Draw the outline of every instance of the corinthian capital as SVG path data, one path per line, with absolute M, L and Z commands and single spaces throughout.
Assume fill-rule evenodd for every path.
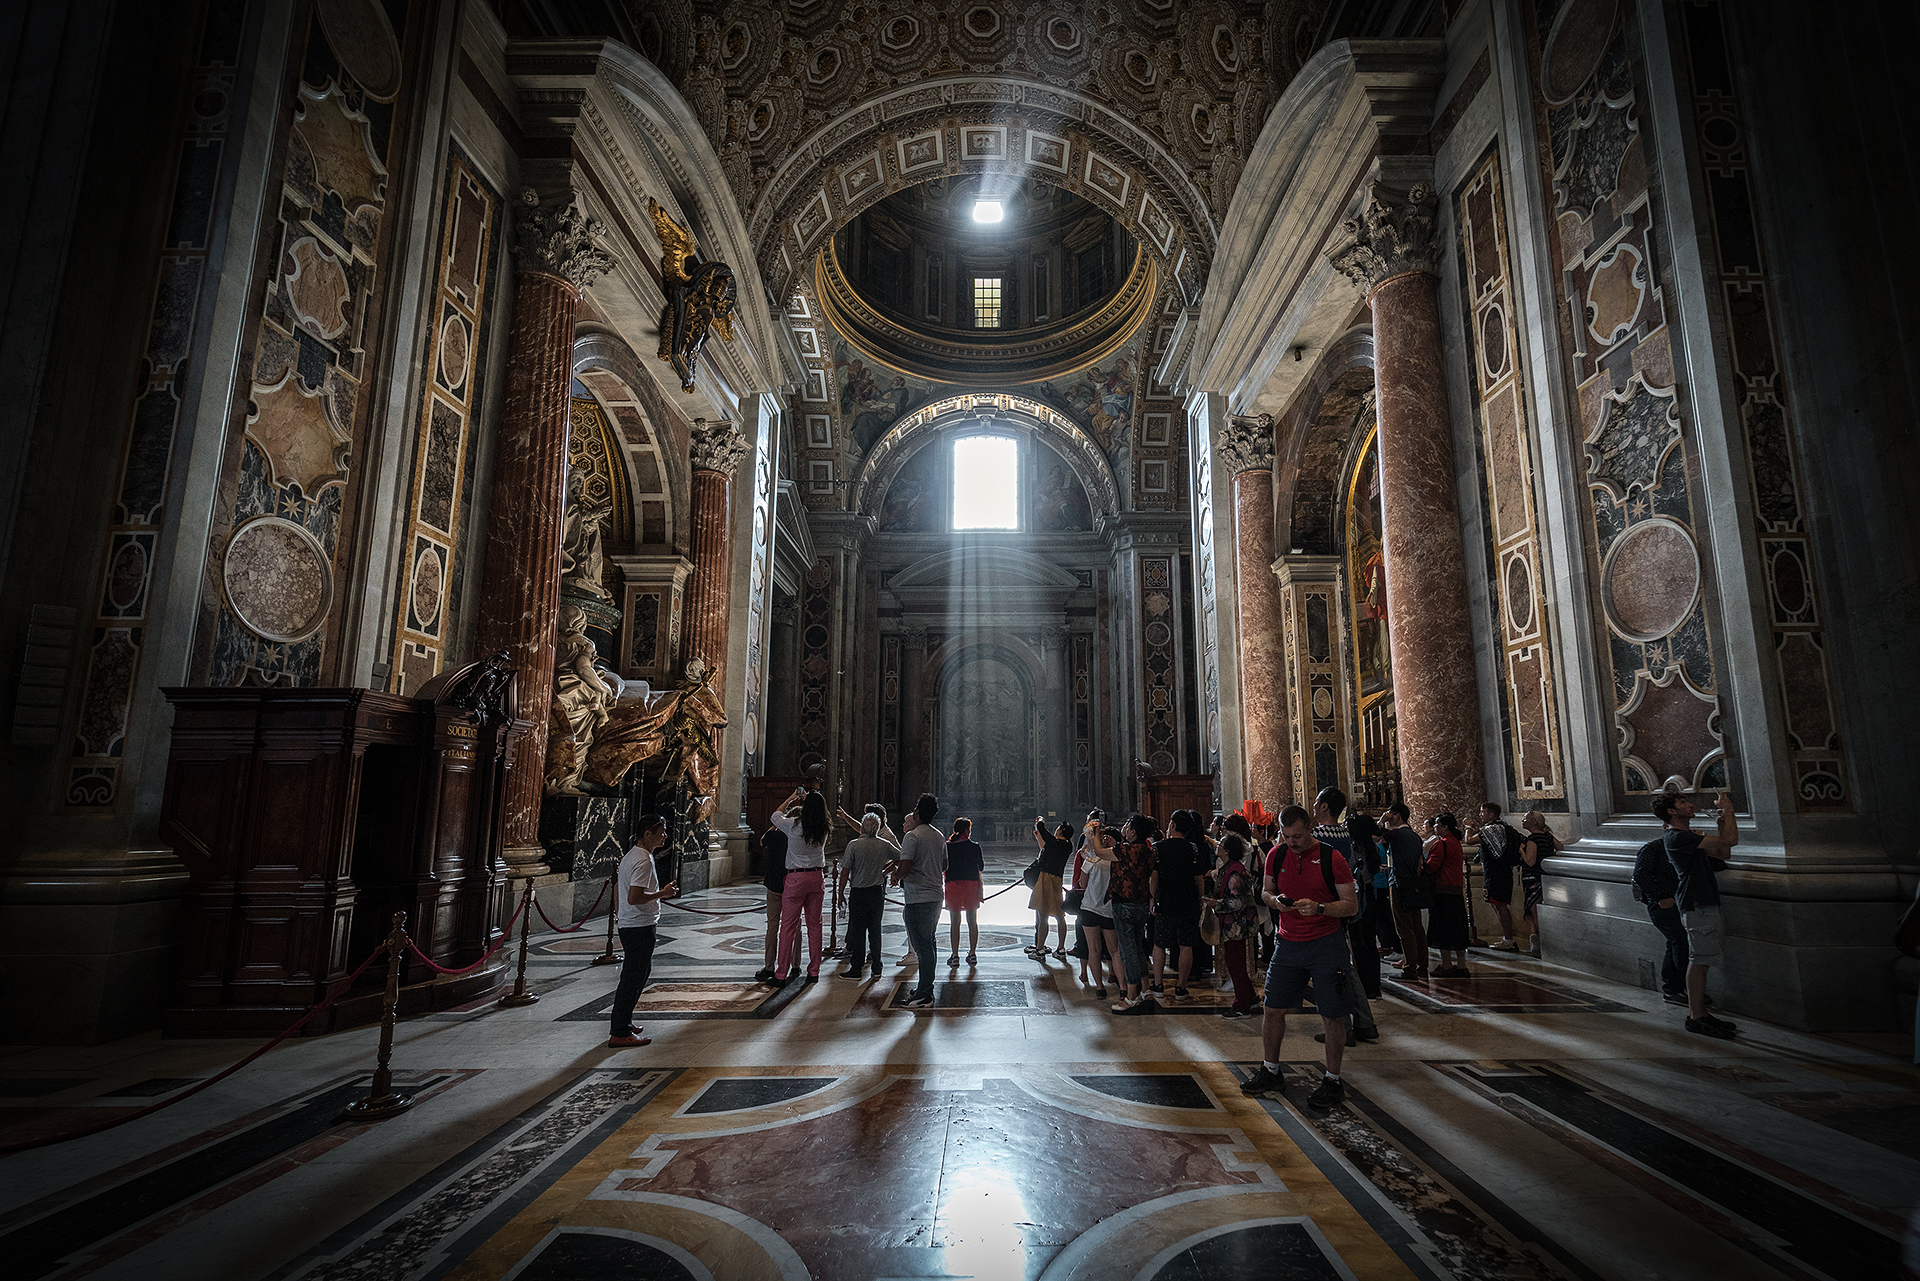
M 614 258 L 597 244 L 604 232 L 601 222 L 570 204 L 543 211 L 537 194 L 530 188 L 522 191 L 523 211 L 517 221 L 515 250 L 523 268 L 556 275 L 580 291 L 614 266 Z
M 1254 415 L 1229 415 L 1218 442 L 1218 451 L 1229 477 L 1247 471 L 1271 469 L 1274 459 L 1273 416 L 1268 414 Z
M 1370 185 L 1360 216 L 1342 223 L 1348 240 L 1327 254 L 1333 266 L 1370 293 L 1387 278 L 1411 272 L 1437 273 L 1440 247 L 1434 240 L 1434 192 L 1427 183 L 1416 183 L 1402 195 L 1378 183 Z
M 692 469 L 714 471 L 731 476 L 750 448 L 747 442 L 728 420 L 709 420 L 695 419 L 691 434 L 690 459 Z

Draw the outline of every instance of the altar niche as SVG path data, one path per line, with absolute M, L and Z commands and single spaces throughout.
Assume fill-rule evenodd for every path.
M 954 814 L 964 814 L 976 820 L 1012 821 L 1031 816 L 1040 800 L 1041 785 L 1034 768 L 1039 746 L 1035 739 L 1039 707 L 1026 665 L 1004 648 L 988 643 L 973 644 L 942 674 L 937 702 L 932 775 L 939 780 L 939 793 Z

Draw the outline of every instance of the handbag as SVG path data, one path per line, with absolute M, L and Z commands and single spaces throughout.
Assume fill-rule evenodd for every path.
M 1218 916 L 1215 908 L 1211 902 L 1203 902 L 1199 923 L 1199 931 L 1203 942 L 1210 946 L 1219 946 L 1222 941 L 1222 933 Z
M 1021 879 L 1024 885 L 1030 889 L 1036 887 L 1040 872 L 1040 861 L 1037 856 L 1022 872 Z
M 1063 911 L 1077 914 L 1081 911 L 1085 893 L 1084 889 L 1077 888 L 1066 891 L 1063 896 Z

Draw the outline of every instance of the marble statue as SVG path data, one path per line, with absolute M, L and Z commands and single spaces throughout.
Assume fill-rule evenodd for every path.
M 661 315 L 658 359 L 670 361 L 686 393 L 694 390 L 698 359 L 711 329 L 730 342 L 734 339 L 732 324 L 737 307 L 737 285 L 732 267 L 722 262 L 696 263 L 696 242 L 691 233 L 682 228 L 650 197 L 649 210 L 662 248 L 661 275 L 667 302 Z
M 602 537 L 603 526 L 612 513 L 612 502 L 592 502 L 585 495 L 585 478 L 577 472 L 569 482 L 569 494 L 564 519 L 561 565 L 563 592 L 612 600 L 602 583 L 604 564 Z
M 595 736 L 585 762 L 584 781 L 588 786 L 609 789 L 617 786 L 633 767 L 660 764 L 664 781 L 672 786 L 689 779 L 696 795 L 697 817 L 703 820 L 712 812 L 719 778 L 719 760 L 712 731 L 726 726 L 724 710 L 712 688 L 714 672 L 696 655 L 672 691 L 648 692 L 644 697 L 619 702 L 608 710 L 606 722 Z
M 576 605 L 564 605 L 560 612 L 560 633 L 555 652 L 555 684 L 549 719 L 546 788 L 547 795 L 581 795 L 580 785 L 596 736 L 609 721 L 609 711 L 622 693 L 621 677 L 597 664 L 597 651 L 585 632 L 587 614 Z

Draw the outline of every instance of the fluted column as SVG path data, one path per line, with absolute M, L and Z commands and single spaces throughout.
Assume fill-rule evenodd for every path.
M 690 556 L 693 566 L 687 593 L 683 653 L 689 660 L 698 655 L 714 673 L 714 692 L 723 697 L 727 652 L 731 588 L 729 491 L 732 478 L 749 446 L 738 431 L 727 420 L 696 420 L 691 437 L 691 456 L 693 495 Z
M 1373 317 L 1384 521 L 1384 550 L 1400 769 L 1407 802 L 1417 817 L 1451 809 L 1465 819 L 1485 798 L 1485 775 L 1472 631 L 1436 287 L 1440 247 L 1433 240 L 1434 194 L 1428 185 L 1416 182 L 1403 194 L 1376 182 L 1370 188 L 1360 217 L 1345 224 L 1348 241 L 1328 255 L 1334 266 L 1366 290 Z
M 1229 417 L 1217 447 L 1224 471 L 1232 477 L 1236 555 L 1236 597 L 1240 698 L 1247 796 L 1277 811 L 1291 800 L 1289 719 L 1280 607 L 1274 579 L 1268 568 L 1274 559 L 1273 418 L 1266 415 Z
M 498 428 L 487 531 L 479 631 L 481 653 L 507 649 L 516 668 L 519 715 L 531 722 L 531 731 L 519 746 L 506 785 L 503 850 L 510 876 L 536 876 L 548 872 L 538 839 L 557 631 L 572 344 L 577 304 L 585 286 L 612 266 L 612 259 L 593 243 L 601 231 L 596 221 L 570 205 L 543 212 L 533 191 L 524 192 L 515 250 L 519 264 L 509 341 L 508 380 Z

